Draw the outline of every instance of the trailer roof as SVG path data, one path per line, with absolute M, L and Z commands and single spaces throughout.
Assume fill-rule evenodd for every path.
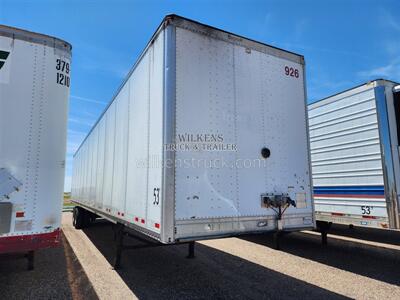
M 275 56 L 290 60 L 300 64 L 304 64 L 304 56 L 290 51 L 286 50 L 255 40 L 236 34 L 208 25 L 174 14 L 170 14 L 164 17 L 162 24 L 165 23 L 167 24 L 172 23 L 173 25 L 191 30 L 210 36 L 214 38 L 226 41 L 231 43 L 240 45 L 246 47 L 252 48 L 259 51 Z
M 299 54 L 276 47 L 257 41 L 220 29 L 174 14 L 168 14 L 163 19 L 141 53 L 133 66 L 128 73 L 108 104 L 100 115 L 73 155 L 74 158 L 86 140 L 103 116 L 123 87 L 143 57 L 149 47 L 153 42 L 161 31 L 167 26 L 171 24 L 178 27 L 184 28 L 205 34 L 217 39 L 223 40 L 235 44 L 254 49 L 258 51 L 282 58 L 304 65 L 305 63 L 304 56 Z
M 58 38 L 43 34 L 33 32 L 21 29 L 0 24 L 0 36 L 11 37 L 9 38 L 17 39 L 29 42 L 52 46 L 57 49 L 66 50 L 70 52 L 72 49 L 72 45 L 65 41 Z
M 345 93 L 364 86 L 372 84 L 372 83 L 379 84 L 380 81 L 390 83 L 397 85 L 399 85 L 399 83 L 391 80 L 384 79 L 378 78 L 379 79 L 372 80 L 355 86 L 336 93 L 320 99 L 308 104 L 309 107 L 320 104 L 322 102 L 331 98 Z

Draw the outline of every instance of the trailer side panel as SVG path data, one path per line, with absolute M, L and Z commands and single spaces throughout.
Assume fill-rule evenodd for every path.
M 163 86 L 164 34 L 162 30 L 145 52 L 111 103 L 75 155 L 74 168 L 73 198 L 76 202 L 107 216 L 114 217 L 156 236 L 161 232 L 161 205 L 162 201 L 161 192 L 162 157 L 163 107 Z
M 317 220 L 346 224 L 350 224 L 385 228 L 389 226 L 385 193 L 385 185 L 381 145 L 381 138 L 375 90 L 375 84 L 371 83 L 361 87 L 309 105 L 310 136 L 315 207 Z

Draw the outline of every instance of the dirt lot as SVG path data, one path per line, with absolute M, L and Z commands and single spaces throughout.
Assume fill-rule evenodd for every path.
M 35 272 L 25 272 L 25 260 L 0 261 L 0 288 L 3 298 L 50 298 L 55 299 L 78 298 L 93 299 L 126 298 L 155 299 L 167 298 L 180 299 L 230 298 L 239 299 L 287 299 L 292 298 L 323 299 L 355 298 L 386 299 L 400 299 L 400 233 L 359 229 L 350 230 L 343 227 L 337 227 L 333 232 L 335 238 L 330 238 L 328 247 L 321 246 L 319 236 L 307 233 L 293 233 L 285 236 L 282 241 L 282 251 L 272 250 L 272 235 L 262 235 L 214 240 L 196 243 L 196 259 L 187 259 L 187 246 L 183 245 L 127 251 L 123 253 L 121 270 L 113 271 L 110 265 L 114 258 L 113 233 L 109 222 L 99 222 L 83 231 L 74 230 L 71 226 L 71 213 L 63 213 L 64 230 L 69 242 L 63 242 L 63 248 L 40 251 L 37 256 Z M 374 242 L 363 242 L 358 239 L 370 239 Z
M 85 273 L 67 241 L 63 235 L 62 240 L 62 247 L 37 251 L 35 255 L 35 269 L 32 271 L 27 271 L 27 261 L 22 255 L 4 256 L 0 256 L 0 299 L 97 299 L 97 296 L 92 287 Z

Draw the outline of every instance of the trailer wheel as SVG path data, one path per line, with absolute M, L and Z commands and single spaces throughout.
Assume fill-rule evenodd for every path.
M 85 228 L 91 225 L 96 219 L 96 214 L 93 213 L 87 210 L 83 209 L 83 219 L 84 219 L 83 223 L 83 227 Z
M 79 207 L 75 206 L 73 210 L 73 225 L 75 228 L 76 229 L 82 229 L 84 226 L 85 218 L 85 214 L 83 209 Z
M 96 220 L 98 216 L 96 214 L 92 213 L 90 215 L 89 221 L 90 219 L 90 224 L 93 224 Z

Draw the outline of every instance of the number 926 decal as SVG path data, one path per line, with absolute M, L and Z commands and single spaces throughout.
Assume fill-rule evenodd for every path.
M 70 86 L 70 76 L 69 78 L 70 67 L 69 63 L 61 59 L 57 59 L 56 62 L 57 78 L 56 82 L 61 85 L 68 87 Z
M 291 67 L 287 66 L 286 65 L 284 69 L 285 71 L 285 75 L 288 76 L 292 77 L 299 78 L 299 70 L 296 68 Z

